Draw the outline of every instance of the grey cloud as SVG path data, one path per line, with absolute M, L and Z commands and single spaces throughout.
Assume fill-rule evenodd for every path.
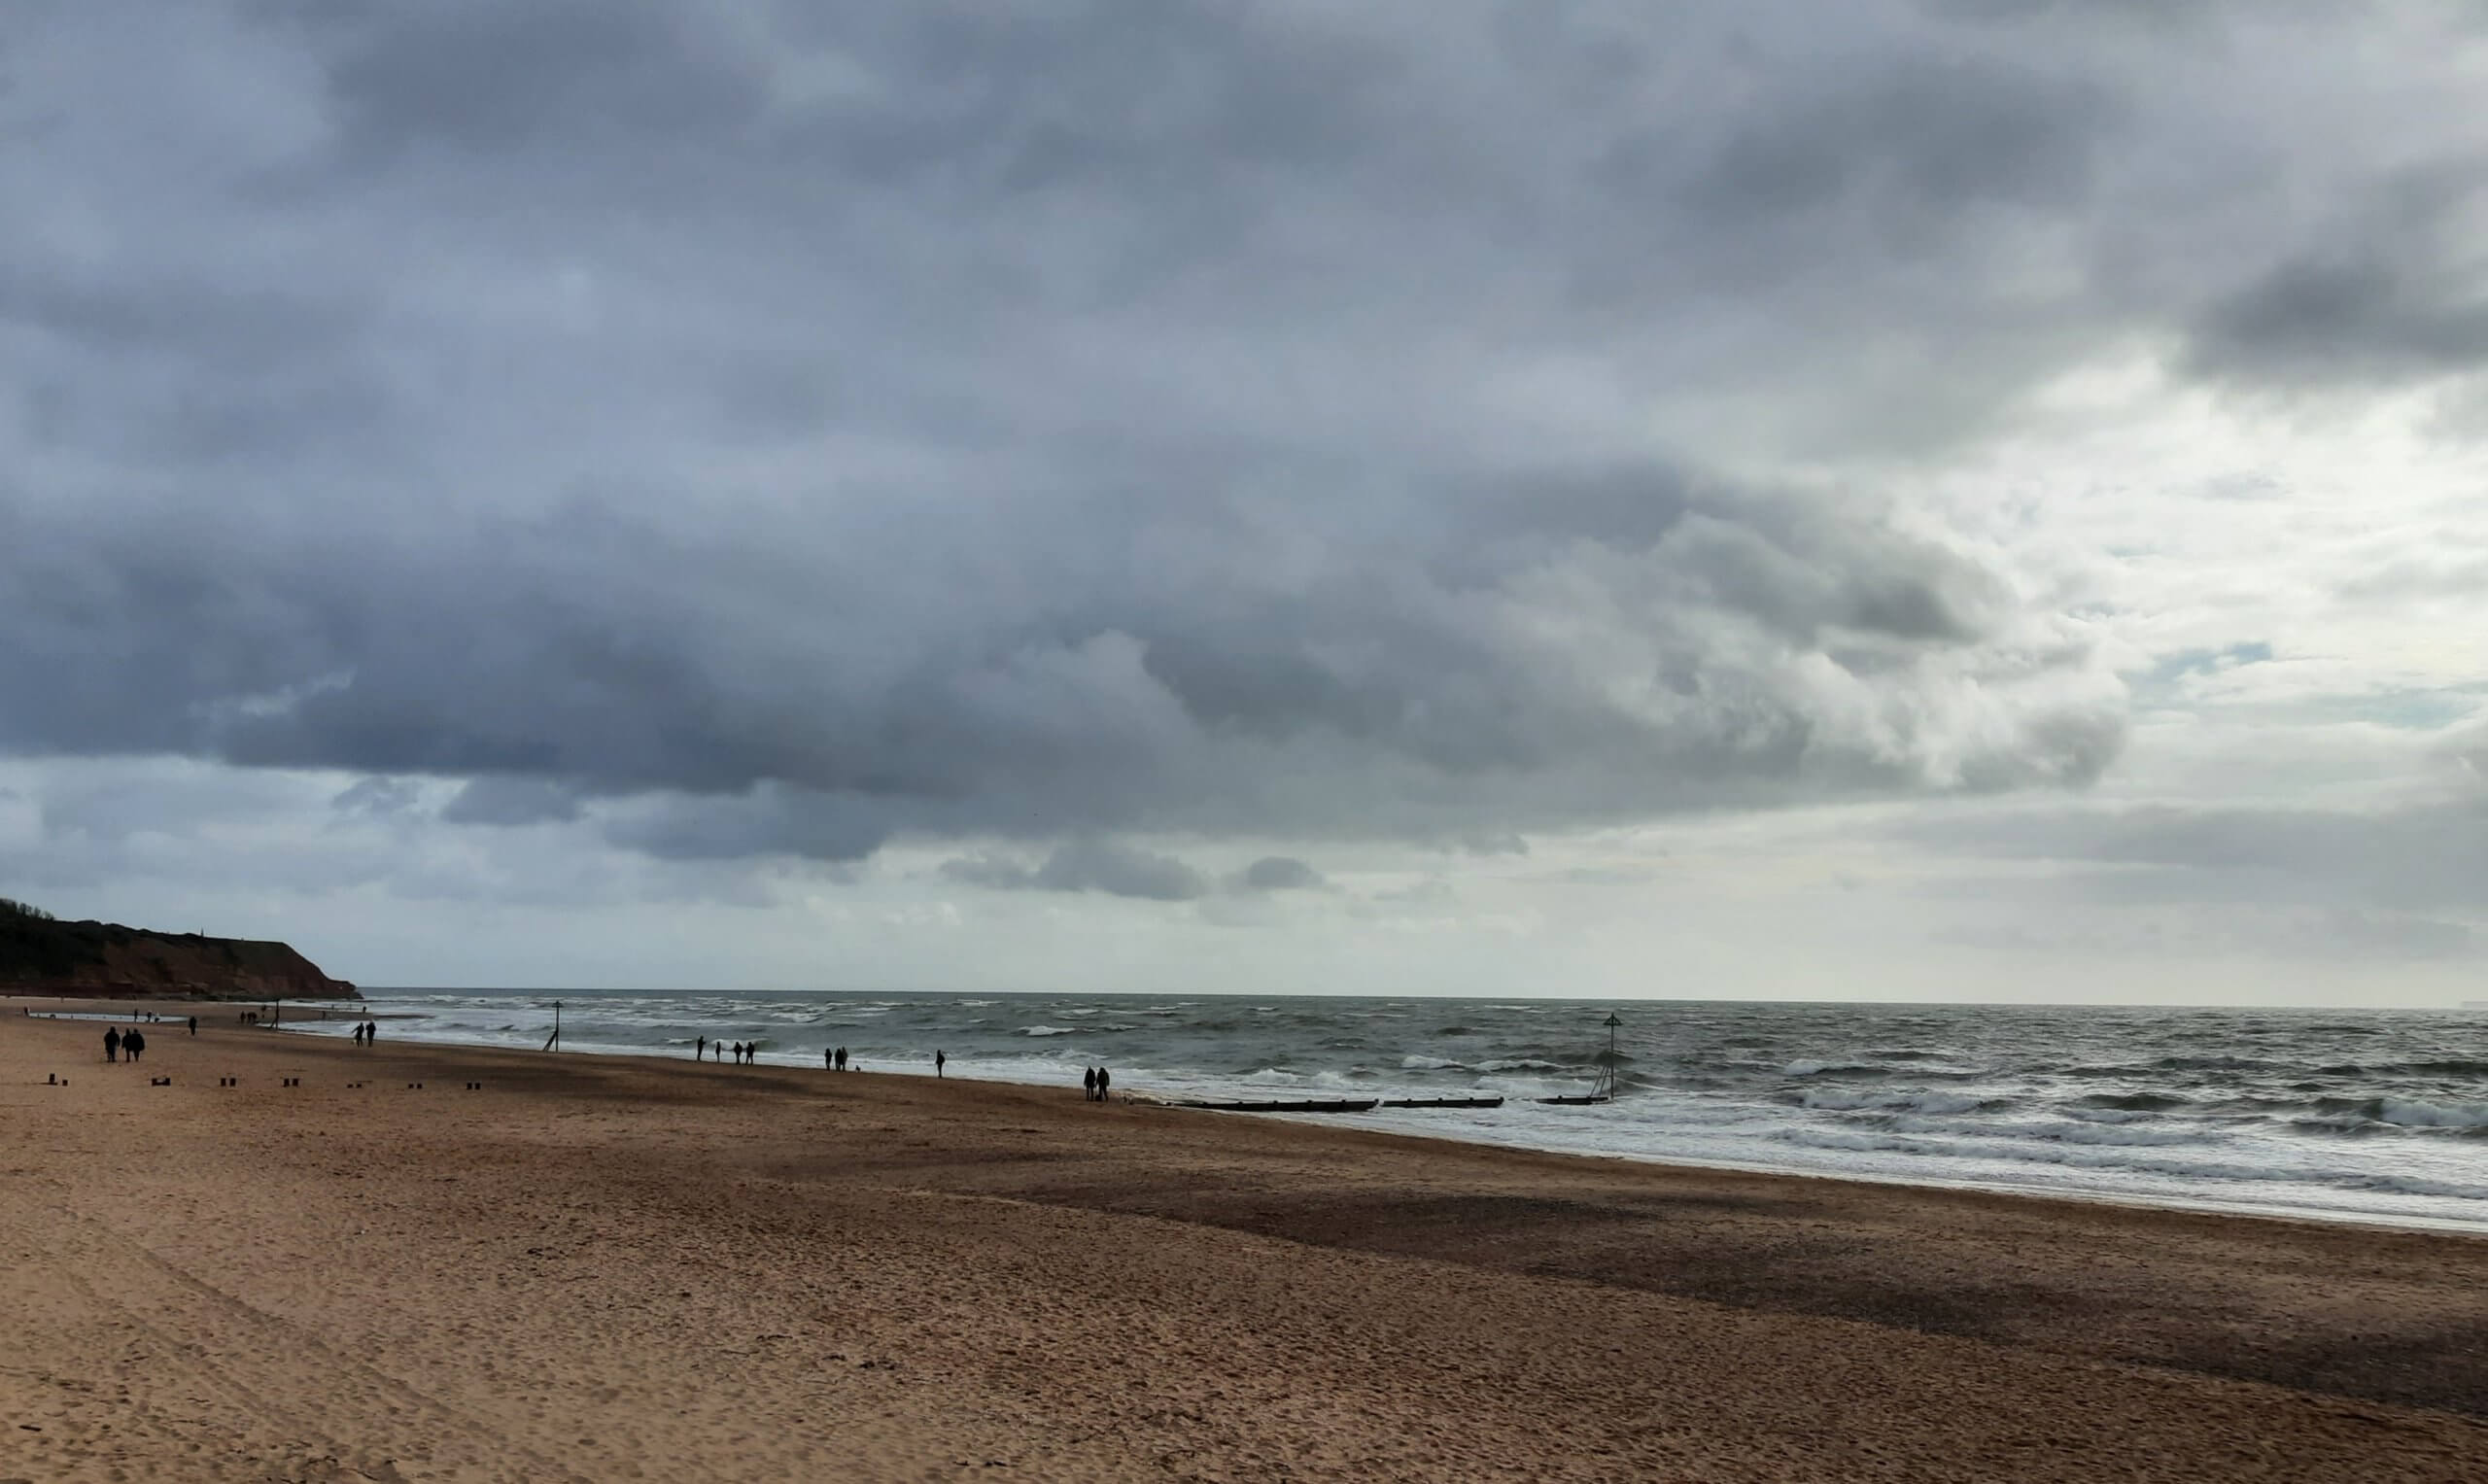
M 2475 251 L 2477 215 L 2488 181 L 2488 160 L 2472 158 L 2393 172 L 2356 194 L 2335 221 L 2210 305 L 2194 328 L 2190 351 L 2194 365 L 2208 373 L 2234 379 L 2294 384 L 2368 384 L 2470 373 L 2488 367 L 2488 265 Z
M 2422 913 L 2488 908 L 2488 799 L 2474 792 L 2419 803 L 2370 809 L 2158 806 L 2096 811 L 2007 811 L 1999 814 L 1905 826 L 1903 832 L 1924 844 L 1957 852 L 2127 868 L 2125 873 L 2093 878 L 2084 889 L 2104 898 L 2126 901 L 2225 900 L 2367 911 Z
M 559 783 L 540 778 L 489 775 L 470 779 L 440 811 L 440 817 L 447 822 L 514 826 L 576 820 L 584 810 L 578 793 Z
M 1108 841 L 1088 839 L 1071 842 L 1057 847 L 1040 864 L 1033 866 L 990 855 L 955 859 L 943 864 L 942 873 L 955 880 L 993 889 L 1088 892 L 1163 902 L 1191 901 L 1204 896 L 1210 888 L 1204 876 L 1177 858 Z
M 885 844 L 894 829 L 887 812 L 869 798 L 832 795 L 767 782 L 728 796 L 662 794 L 629 800 L 598 810 L 593 823 L 607 842 L 665 860 L 687 862 L 735 860 L 747 857 L 783 855 L 840 864 L 864 860 Z
M 1326 876 L 1306 862 L 1293 857 L 1270 856 L 1256 860 L 1238 873 L 1235 883 L 1240 890 L 1261 893 L 1296 890 L 1327 890 L 1331 885 Z
M 2092 960 L 2104 954 L 2155 963 L 2203 954 L 2293 961 L 2315 959 L 2346 964 L 2423 963 L 2470 958 L 2477 949 L 2477 935 L 2467 924 L 2420 915 L 2316 906 L 2270 908 L 2250 904 L 2212 909 L 2192 903 L 2186 915 L 2171 916 L 2091 916 L 2075 926 L 2038 926 L 1987 923 L 1941 930 L 1933 936 L 1942 941 L 2026 957 Z
M 1936 459 L 2088 357 L 2190 335 L 2202 376 L 2277 376 L 2347 316 L 2374 377 L 2464 370 L 2460 146 L 2296 152 L 2278 102 L 2204 64 L 2222 38 L 2050 11 L 2005 25 L 1897 4 L 1718 9 L 1098 5 L 1037 15 L 971 5 L 683 8 L 619 0 L 599 6 L 200 6 L 177 37 L 69 7 L 44 27 L 2 20 L 39 133 L 0 143 L 13 207 L 0 282 L 0 746 L 476 780 L 456 818 L 568 817 L 659 856 L 858 858 L 895 836 L 1490 839 L 1683 810 L 2087 783 L 2119 756 L 2126 703 L 2088 623 L 1855 480 L 1794 490 L 1719 470 Z M 2413 239 L 2362 259 L 2291 199 L 2400 200 Z M 2233 53 L 2245 67 L 2331 55 L 2303 16 Z M 2288 265 L 2339 260 L 2366 272 L 2312 296 Z M 2433 159 L 2435 172 L 2373 181 L 2383 155 Z M 130 139 L 197 138 L 191 169 Z M 2426 72 L 2416 21 L 2384 51 Z
M 1853 190 L 1878 190 L 1902 199 L 1918 222 L 1949 226 L 1957 208 L 1980 201 L 2062 205 L 2085 195 L 2103 132 L 2112 121 L 2107 102 L 2095 89 L 2035 68 L 1992 60 L 1957 57 L 1939 63 L 1911 59 L 1846 91 L 1834 91 L 1797 110 L 1756 120 L 1736 134 L 1686 183 L 1685 204 L 1698 212 L 1777 218 L 1823 210 Z
M 0 716 L 8 742 L 24 748 L 185 751 L 257 765 L 493 777 L 451 808 L 455 819 L 538 816 L 570 792 L 709 797 L 714 823 L 636 826 L 632 837 L 664 853 L 726 851 L 735 840 L 827 842 L 839 856 L 895 831 L 1041 833 L 1145 826 L 1239 830 L 1261 821 L 1325 833 L 1487 833 L 1743 797 L 2086 779 L 2112 756 L 2122 724 L 2115 695 L 2077 638 L 2035 646 L 1991 575 L 1828 509 L 1746 525 L 1732 502 L 1637 552 L 1539 532 L 1484 566 L 1451 507 L 1420 542 L 1360 549 L 1344 532 L 1314 568 L 1277 578 L 1256 552 L 1179 506 L 1152 510 L 1138 531 L 1092 523 L 1085 549 L 1051 553 L 1058 533 L 961 534 L 927 567 L 892 552 L 888 535 L 842 547 L 838 533 L 747 520 L 735 548 L 706 551 L 606 511 L 577 512 L 399 548 L 387 569 L 330 563 L 341 542 L 294 533 L 189 529 L 167 549 L 148 528 L 34 522 L 0 567 L 42 603 L 0 666 L 0 683 L 49 700 Z M 943 582 L 943 564 L 1013 571 L 1003 593 Z M 1949 711 L 1915 694 L 1941 675 Z M 1188 565 L 1178 592 L 1158 563 Z
M 2428 275 L 2419 269 L 2367 258 L 2289 261 L 2217 307 L 2198 334 L 2194 353 L 2212 368 L 2290 378 L 2358 380 L 2472 371 L 2488 362 L 2488 295 L 2477 283 Z
M 452 1 L 416 10 L 365 8 L 354 26 L 313 10 L 304 16 L 332 41 L 328 79 L 329 99 L 341 117 L 348 158 L 363 165 L 386 163 L 424 144 L 490 158 L 527 148 L 590 148 L 623 139 L 691 136 L 743 127 L 756 112 L 751 86 L 720 59 L 688 10 L 633 3 L 539 3 L 514 7 Z
M 362 778 L 337 793 L 330 802 L 330 808 L 347 814 L 387 817 L 406 815 L 420 807 L 422 790 L 409 779 L 373 777 Z

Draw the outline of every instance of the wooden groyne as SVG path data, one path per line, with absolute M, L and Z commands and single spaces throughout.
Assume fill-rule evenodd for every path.
M 1282 1101 L 1192 1101 L 1176 1104 L 1182 1107 L 1213 1111 L 1270 1113 L 1359 1113 L 1370 1111 L 1376 1106 L 1376 1099 L 1358 1100 Z

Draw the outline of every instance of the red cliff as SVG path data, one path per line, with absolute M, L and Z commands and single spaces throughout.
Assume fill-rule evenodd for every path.
M 195 934 L 166 934 L 97 921 L 60 922 L 36 910 L 0 898 L 0 993 L 108 996 L 186 996 L 215 999 L 360 998 L 353 984 L 329 978 L 291 946 L 280 942 L 224 939 Z

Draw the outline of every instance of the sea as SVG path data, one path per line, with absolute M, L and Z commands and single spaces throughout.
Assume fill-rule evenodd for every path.
M 757 1042 L 762 1063 L 820 1068 L 824 1050 L 844 1046 L 864 1072 L 928 1073 L 938 1050 L 952 1076 L 1075 1087 L 1085 1067 L 1110 1067 L 1118 1091 L 1175 1099 L 1505 1097 L 1503 1107 L 1278 1116 L 1572 1154 L 2349 1221 L 2488 1230 L 2488 1013 L 2457 1011 L 1251 996 L 427 990 L 366 990 L 384 1039 L 541 1049 L 559 1012 L 564 1051 L 690 1057 L 699 1039 Z M 1586 1107 L 1536 1101 L 1587 1092 L 1610 1057 L 1619 1095 Z M 302 1020 L 289 1030 L 343 1037 L 352 1022 Z

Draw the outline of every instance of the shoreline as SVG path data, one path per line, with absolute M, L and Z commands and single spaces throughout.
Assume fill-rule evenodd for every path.
M 2389 1230 L 2422 1231 L 2488 1239 L 2488 1214 L 2472 1220 L 2407 1213 L 2373 1213 L 2342 1208 L 2296 1207 L 2209 1196 L 2160 1196 L 2000 1180 L 1978 1181 L 1929 1174 L 1914 1176 L 1860 1170 L 1825 1170 L 1799 1164 L 1708 1159 L 1694 1156 L 1640 1154 L 1629 1151 L 1586 1151 L 1496 1139 L 1463 1137 L 1459 1132 L 1374 1128 L 1362 1131 L 1473 1148 L 1503 1149 L 1579 1158 L 1606 1159 L 1657 1168 L 1747 1173 L 1897 1188 L 1991 1192 L 2030 1199 L 2102 1204 L 2147 1210 L 2183 1211 L 2262 1220 Z M 567 1054 L 663 1064 L 693 1059 L 649 1051 L 609 1048 L 553 1053 L 483 1042 L 426 1039 L 408 1044 L 532 1054 Z M 955 1080 L 1058 1091 L 1056 1085 L 982 1075 L 968 1062 Z M 353 1014 L 322 1015 L 320 1019 L 379 1020 L 425 1018 L 410 1013 L 382 1014 L 365 1009 Z M 758 1065 L 798 1072 L 817 1070 L 803 1060 L 767 1060 Z M 873 1065 L 876 1075 L 917 1076 L 916 1071 L 892 1071 L 893 1062 Z M 1164 1101 L 1141 1087 L 1137 1101 Z M 1304 1126 L 1356 1127 L 1354 1123 L 1316 1122 Z M 1294 1121 L 1296 1115 L 1249 1115 Z M 1350 1120 L 1362 1115 L 1328 1116 Z
M 230 1023 L 157 1037 L 138 1068 L 104 1066 L 83 1023 L 0 1016 L 0 1112 L 28 1135 L 0 1170 L 0 1322 L 26 1341 L 17 1368 L 0 1367 L 0 1409 L 42 1432 L 0 1429 L 0 1476 L 370 1477 L 998 1477 L 1972 1479 L 2461 1477 L 2488 1473 L 2488 1245 L 2444 1234 L 1674 1166 L 1077 1098 L 1076 1090 L 891 1073 L 838 1076 L 787 1068 L 253 1034 Z

